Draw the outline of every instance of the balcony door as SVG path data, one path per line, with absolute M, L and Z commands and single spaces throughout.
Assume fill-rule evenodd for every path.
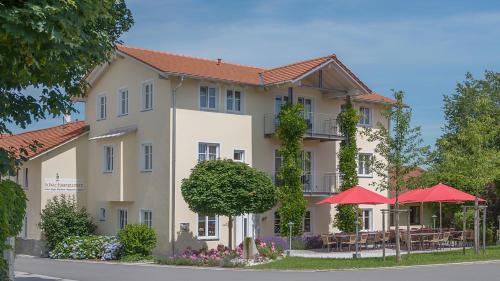
M 311 98 L 299 97 L 298 99 L 298 103 L 303 105 L 304 109 L 303 114 L 307 124 L 307 129 L 311 134 L 314 127 L 314 110 L 313 101 Z
M 304 192 L 311 192 L 313 188 L 313 181 L 314 177 L 313 172 L 313 155 L 311 151 L 302 151 L 300 160 L 300 164 L 302 169 L 302 173 L 301 180 L 303 187 Z

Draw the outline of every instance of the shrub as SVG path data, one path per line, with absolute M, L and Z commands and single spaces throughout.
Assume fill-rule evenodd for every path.
M 96 226 L 91 220 L 89 215 L 84 208 L 79 209 L 74 198 L 75 197 L 67 197 L 62 195 L 49 200 L 41 215 L 41 221 L 39 225 L 47 241 L 47 245 L 51 251 L 55 246 L 66 238 L 72 236 L 88 236 L 94 234 Z
M 453 224 L 453 225 L 456 229 L 461 230 L 463 229 L 463 211 L 458 211 L 454 213 Z M 468 209 L 465 214 L 466 214 L 466 229 L 470 229 L 469 230 L 473 229 L 474 225 L 474 210 L 472 209 Z
M 140 224 L 130 224 L 125 226 L 125 228 L 119 231 L 118 236 L 120 241 L 123 246 L 124 255 L 140 255 L 144 257 L 151 255 L 152 251 L 156 245 L 157 241 L 155 231 L 151 228 L 146 225 Z
M 300 250 L 313 249 L 321 248 L 323 244 L 321 239 L 320 236 L 300 236 L 298 237 L 294 237 L 292 240 L 292 249 L 296 250 Z
M 50 257 L 54 259 L 90 259 L 113 260 L 118 259 L 122 248 L 121 245 L 116 237 L 108 236 L 85 236 L 81 237 L 77 236 L 71 236 L 58 243 L 49 254 Z
M 169 258 L 156 261 L 161 264 L 177 265 L 192 266 L 206 266 L 213 267 L 217 266 L 228 267 L 234 267 L 243 266 L 244 264 L 241 259 L 243 252 L 242 245 L 235 250 L 231 250 L 223 245 L 218 245 L 216 249 L 211 249 L 203 248 L 199 250 L 194 250 L 189 247 L 179 255 Z
M 274 260 L 276 259 L 283 254 L 283 249 L 277 246 L 274 242 L 268 243 L 257 240 L 256 239 L 256 244 L 259 255 L 263 258 L 271 259 Z

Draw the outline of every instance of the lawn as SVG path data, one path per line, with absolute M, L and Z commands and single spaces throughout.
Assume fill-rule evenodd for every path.
M 283 270 L 292 269 L 311 269 L 318 270 L 341 269 L 364 268 L 386 267 L 416 265 L 447 263 L 492 260 L 500 260 L 500 246 L 487 247 L 485 256 L 482 253 L 477 257 L 472 250 L 467 250 L 465 255 L 461 251 L 455 251 L 413 254 L 408 257 L 403 254 L 401 263 L 396 263 L 395 257 L 387 257 L 385 262 L 382 258 L 364 258 L 356 260 L 350 259 L 305 258 L 299 257 L 290 257 L 264 264 L 251 267 L 257 269 L 279 269 Z

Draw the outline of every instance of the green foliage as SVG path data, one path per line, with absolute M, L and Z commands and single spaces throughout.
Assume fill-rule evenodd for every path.
M 150 256 L 153 250 L 156 245 L 157 240 L 155 231 L 151 228 L 146 225 L 142 224 L 127 224 L 125 228 L 119 231 L 118 236 L 119 240 L 123 247 L 123 251 L 125 256 L 132 255 L 141 255 L 144 257 Z
M 41 219 L 39 226 L 43 233 L 47 242 L 49 249 L 52 250 L 56 245 L 67 237 L 74 236 L 88 236 L 95 233 L 96 226 L 92 221 L 90 215 L 86 212 L 85 208 L 79 208 L 74 198 L 63 195 L 59 196 L 56 196 L 48 201 L 44 209 L 42 210 Z
M 9 237 L 17 235 L 22 228 L 22 224 L 26 209 L 26 196 L 21 186 L 10 180 L 1 180 L 0 183 L 0 253 L 3 253 L 4 250 L 8 250 L 10 248 L 4 242 Z M 0 280 L 8 280 L 7 272 L 8 268 L 8 265 L 2 254 L 0 258 Z
M 303 194 L 301 179 L 300 154 L 302 150 L 302 140 L 307 128 L 306 122 L 302 114 L 303 107 L 299 104 L 293 105 L 288 103 L 282 107 L 278 116 L 279 124 L 277 131 L 277 136 L 281 142 L 281 146 L 279 152 L 282 157 L 281 167 L 278 173 L 278 181 L 280 184 L 278 191 L 279 201 L 279 206 L 278 211 L 281 218 L 281 235 L 285 236 L 289 235 L 289 228 L 288 223 L 293 221 L 292 235 L 300 235 L 302 231 L 302 226 L 307 204 Z
M 154 257 L 152 256 L 144 256 L 140 254 L 135 254 L 131 255 L 126 255 L 121 257 L 120 260 L 122 262 L 141 262 L 150 261 L 154 261 Z
M 359 119 L 359 117 L 349 98 L 346 103 L 345 111 L 341 112 L 339 115 L 340 128 L 346 139 L 340 142 L 339 159 L 339 171 L 341 175 L 341 182 L 340 191 L 344 191 L 353 186 L 358 185 L 357 166 L 356 158 L 358 151 L 356 141 L 357 124 Z M 357 219 L 356 206 L 350 205 L 337 205 L 336 207 L 337 211 L 334 220 L 334 226 L 342 231 L 351 232 L 355 230 L 355 225 L 353 222 Z
M 458 211 L 454 213 L 454 215 L 452 223 L 455 228 L 459 230 L 463 230 L 463 218 L 464 216 L 463 211 Z M 473 229 L 474 225 L 474 210 L 472 209 L 468 209 L 465 214 L 466 218 L 466 229 L 470 230 Z
M 229 159 L 223 160 L 217 160 L 203 161 L 199 163 L 192 169 L 190 177 L 182 180 L 181 190 L 184 200 L 188 203 L 189 207 L 193 212 L 210 215 L 237 216 L 247 213 L 263 213 L 276 205 L 277 197 L 276 190 L 269 176 L 251 167 L 244 163 L 233 161 Z
M 35 121 L 74 111 L 70 97 L 81 96 L 86 92 L 87 84 L 82 78 L 96 66 L 110 60 L 121 35 L 133 25 L 132 15 L 123 0 L 52 1 L 48 0 L 30 0 L 28 1 L 1 1 L 0 6 L 0 134 L 9 133 L 8 124 L 13 123 L 23 128 Z M 15 157 L 2 148 L 0 152 L 0 169 L 10 165 Z M 38 92 L 36 96 L 27 95 L 25 91 L 28 87 L 34 87 Z M 10 166 L 9 170 L 13 172 L 15 167 Z
M 455 93 L 444 97 L 445 125 L 442 136 L 438 139 L 436 145 L 437 149 L 431 160 L 432 164 L 424 175 L 418 179 L 416 184 L 421 184 L 442 182 L 476 195 L 483 195 L 491 185 L 497 185 L 500 181 L 500 73 L 486 72 L 483 80 L 474 79 L 472 75 L 468 73 L 464 82 L 457 84 Z M 487 205 L 496 205 L 499 192 L 492 195 Z

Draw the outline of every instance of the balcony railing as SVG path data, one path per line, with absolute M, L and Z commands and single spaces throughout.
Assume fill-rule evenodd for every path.
M 305 195 L 330 195 L 338 192 L 339 182 L 340 181 L 338 173 L 330 172 L 320 172 L 316 173 L 315 172 L 311 173 L 303 173 L 301 176 L 301 180 L 303 191 Z M 279 186 L 280 184 L 277 174 L 274 170 L 271 174 L 271 178 L 272 178 L 275 185 Z
M 312 113 L 305 113 L 304 116 L 307 125 L 307 129 L 304 138 L 307 139 L 330 140 L 340 140 L 344 138 L 340 132 L 338 123 L 336 117 L 332 114 L 328 114 L 316 113 L 310 112 Z M 267 137 L 274 135 L 279 125 L 278 115 L 274 113 L 264 114 L 264 135 Z

